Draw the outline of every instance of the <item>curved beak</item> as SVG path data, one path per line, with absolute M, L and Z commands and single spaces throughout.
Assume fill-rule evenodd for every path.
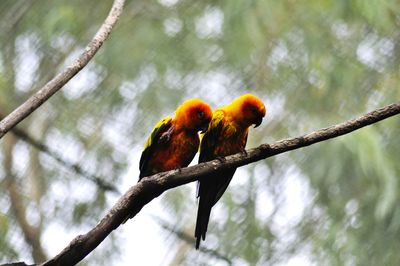
M 259 119 L 258 117 L 254 124 L 254 128 L 256 128 L 262 123 L 263 117 L 260 116 Z

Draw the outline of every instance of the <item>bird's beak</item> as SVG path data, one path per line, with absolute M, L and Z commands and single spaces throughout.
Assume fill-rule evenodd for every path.
M 255 122 L 254 124 L 254 128 L 256 128 L 262 123 L 263 117 L 259 117 Z

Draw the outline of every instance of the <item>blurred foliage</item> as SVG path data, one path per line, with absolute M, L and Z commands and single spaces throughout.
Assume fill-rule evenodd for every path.
M 248 147 L 253 147 L 259 144 L 298 135 L 352 118 L 376 108 L 400 99 L 400 2 L 393 0 L 354 1 L 338 0 L 319 1 L 267 0 L 241 1 L 135 0 L 129 1 L 115 30 L 89 65 L 59 92 L 19 126 L 36 139 L 43 142 L 68 162 L 77 163 L 86 171 L 114 184 L 132 184 L 136 183 L 137 166 L 142 146 L 153 125 L 163 116 L 169 115 L 185 99 L 198 96 L 216 108 L 247 92 L 251 92 L 264 99 L 269 113 L 261 127 L 251 131 Z M 400 259 L 400 208 L 396 204 L 399 200 L 400 121 L 396 117 L 345 136 L 240 168 L 226 194 L 214 209 L 205 246 L 229 258 L 234 265 L 281 265 L 299 261 L 320 265 L 396 265 Z M 21 228 L 6 180 L 16 183 L 28 225 L 36 229 L 45 251 L 50 250 L 53 228 L 65 228 L 71 237 L 93 226 L 114 202 L 115 198 L 88 179 L 61 165 L 51 156 L 38 152 L 22 140 L 10 144 L 5 137 L 0 143 L 0 263 L 15 260 L 34 261 L 33 248 Z M 3 0 L 0 4 L 0 113 L 5 114 L 11 111 L 76 57 L 94 34 L 108 13 L 111 1 L 19 0 Z M 166 193 L 161 202 L 171 224 L 190 232 L 195 224 L 196 206 L 193 189 L 185 186 Z M 81 265 L 117 265 L 122 243 L 117 231 L 86 259 Z M 183 265 L 226 265 L 225 261 L 196 251 L 192 248 L 181 250 L 177 239 L 170 248 L 171 257 L 181 256 Z M 12 147 L 12 156 L 6 152 L 6 147 Z M 151 241 L 171 241 L 160 237 Z M 128 189 L 120 185 L 121 192 Z

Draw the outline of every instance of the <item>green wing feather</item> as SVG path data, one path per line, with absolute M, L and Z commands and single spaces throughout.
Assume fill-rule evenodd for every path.
M 170 133 L 173 128 L 172 123 L 172 118 L 168 117 L 161 120 L 157 123 L 153 129 L 151 134 L 147 141 L 146 140 L 145 146 L 140 158 L 139 167 L 140 171 L 139 180 L 143 177 L 147 175 L 147 170 L 148 172 L 147 165 L 150 158 L 152 158 L 155 148 L 164 141 L 169 138 L 168 134 Z M 132 218 L 132 214 L 131 214 L 121 223 L 125 223 L 128 219 Z
M 155 149 L 160 142 L 162 138 L 162 136 L 172 128 L 172 117 L 168 117 L 161 120 L 157 123 L 152 131 L 152 132 L 145 145 L 143 152 L 142 152 L 139 164 L 139 168 L 140 172 L 139 179 L 144 176 L 145 176 L 147 171 L 148 171 L 147 166 L 149 160 L 153 155 Z
M 199 163 L 209 161 L 215 159 L 214 150 L 214 149 L 219 138 L 223 127 L 224 113 L 222 110 L 216 110 L 213 114 L 213 116 L 208 128 L 201 141 L 200 151 L 199 158 Z

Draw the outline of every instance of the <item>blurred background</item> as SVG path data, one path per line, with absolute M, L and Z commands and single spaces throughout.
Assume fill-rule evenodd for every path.
M 41 262 L 59 253 L 77 234 L 86 232 L 102 218 L 122 193 L 137 182 L 139 158 L 144 144 L 156 122 L 162 117 L 173 114 L 176 107 L 185 100 L 194 97 L 201 98 L 215 108 L 225 105 L 241 94 L 250 92 L 262 98 L 268 109 L 267 117 L 259 128 L 251 130 L 247 148 L 296 136 L 349 119 L 398 100 L 400 96 L 400 2 L 395 0 L 329 0 L 325 1 L 263 0 L 243 1 L 133 0 L 127 2 L 123 15 L 109 38 L 92 61 L 60 91 L 0 141 L 0 263 L 15 261 Z M 145 207 L 139 215 L 117 229 L 79 265 L 397 265 L 400 260 L 400 173 L 400 119 L 394 117 L 351 134 L 239 168 L 228 190 L 213 210 L 207 238 L 201 251 L 195 251 L 192 241 L 197 208 L 194 183 L 168 191 Z M 111 6 L 111 1 L 45 0 L 1 0 L 0 8 L 0 114 L 4 117 L 77 57 L 102 23 Z

